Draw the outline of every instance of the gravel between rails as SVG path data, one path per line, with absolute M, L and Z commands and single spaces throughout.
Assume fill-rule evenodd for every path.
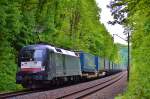
M 100 79 L 96 80 L 83 83 L 82 83 L 75 85 L 67 87 L 61 88 L 56 89 L 48 91 L 39 92 L 28 94 L 18 96 L 9 98 L 10 99 L 53 99 L 60 98 L 58 99 L 66 98 L 67 95 L 67 97 L 74 94 L 75 93 L 81 94 L 77 92 L 85 91 L 86 89 L 90 90 L 91 87 L 92 89 L 92 87 L 97 85 L 98 84 L 100 85 L 101 84 L 105 85 L 105 83 L 114 79 L 118 79 L 116 78 L 119 77 L 121 75 L 127 73 L 125 72 L 120 72 L 122 73 L 118 73 L 114 75 Z M 96 91 L 95 93 L 97 93 L 98 97 L 98 98 L 97 98 L 94 96 L 96 95 L 92 96 L 94 93 L 92 95 L 89 95 L 93 97 L 90 97 L 86 95 L 87 98 L 84 99 L 90 98 L 89 99 L 108 99 L 104 97 L 105 98 L 99 98 L 102 97 L 105 95 L 101 96 L 101 93 L 98 94 Z M 78 97 L 73 97 L 75 98 L 67 98 L 70 99 L 74 99 Z M 108 91 L 111 93 L 113 93 L 110 90 Z M 109 98 L 112 99 L 114 98 Z M 121 78 L 123 78 L 122 76 Z M 103 89 L 105 89 L 104 87 Z M 108 92 L 107 94 L 109 94 Z M 82 96 L 84 96 L 83 94 Z
M 121 79 L 117 82 L 116 82 L 113 84 L 105 88 L 104 89 L 97 92 L 91 95 L 85 97 L 82 99 L 114 99 L 117 95 L 122 94 L 126 91 L 127 87 L 127 72 L 125 76 L 124 75 L 122 79 Z

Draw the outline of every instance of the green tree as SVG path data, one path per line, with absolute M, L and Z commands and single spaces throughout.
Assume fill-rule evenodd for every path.
M 128 99 L 149 99 L 150 97 L 150 83 L 149 85 L 150 79 L 149 80 L 150 74 L 150 69 L 149 71 L 150 62 L 149 64 L 150 56 L 149 52 L 150 30 L 150 15 L 149 17 L 150 11 L 150 1 L 148 0 L 121 0 L 123 1 L 118 0 L 115 3 L 115 0 L 113 0 L 114 3 L 112 7 L 114 7 L 114 8 L 120 4 L 120 6 L 125 6 L 121 9 L 117 9 L 119 10 L 116 12 L 125 11 L 122 13 L 124 16 L 127 12 L 128 14 L 128 16 L 123 19 L 127 21 L 122 22 L 123 25 L 131 27 L 133 29 L 132 36 L 132 62 L 130 75 L 130 80 L 128 89 L 127 93 L 121 98 Z M 122 17 L 120 16 L 122 15 L 118 13 L 114 13 L 114 16 Z
M 1 5 L 0 11 L 1 15 L 0 16 L 0 42 L 0 75 L 0 91 L 4 90 L 8 90 L 17 89 L 17 87 L 15 83 L 15 72 L 16 70 L 15 57 L 13 53 L 14 49 L 11 46 L 11 44 L 14 39 L 14 35 L 17 35 L 19 33 L 20 29 L 20 21 L 19 23 L 20 16 L 20 12 L 16 6 L 19 4 L 14 2 L 7 0 L 3 1 L 0 1 L 0 7 Z
M 30 44 L 34 44 L 40 41 L 44 41 L 59 47 L 72 50 L 80 50 L 94 54 L 100 56 L 107 57 L 107 58 L 115 61 L 117 59 L 116 56 L 118 56 L 117 52 L 117 48 L 114 44 L 111 36 L 106 29 L 103 24 L 99 22 L 100 15 L 99 17 L 100 10 L 97 6 L 95 0 L 1 0 L 0 3 L 0 41 L 1 39 L 0 46 L 0 79 L 0 91 L 7 90 L 15 90 L 19 88 L 15 83 L 15 76 L 17 69 L 17 56 L 21 48 L 26 45 Z

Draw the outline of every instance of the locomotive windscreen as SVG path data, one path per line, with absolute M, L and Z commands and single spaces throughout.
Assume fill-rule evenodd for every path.
M 45 51 L 46 50 L 25 50 L 24 52 L 23 50 L 21 57 L 21 61 L 25 61 L 23 62 L 28 61 L 42 61 L 44 57 Z
M 46 54 L 46 50 L 41 49 L 37 49 L 35 50 L 25 50 L 21 52 L 20 60 L 21 70 L 24 71 L 28 71 L 32 72 L 35 71 L 33 72 L 41 71 L 45 70 L 45 66 L 44 61 L 45 58 L 44 58 Z

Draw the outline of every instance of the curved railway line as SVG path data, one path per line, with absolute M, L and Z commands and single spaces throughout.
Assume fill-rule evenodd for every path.
M 13 92 L 4 93 L 0 94 L 0 99 L 2 99 L 14 97 L 26 94 L 32 94 L 30 93 L 40 92 L 40 90 L 23 90 L 19 91 Z
M 80 99 L 90 95 L 91 94 L 92 94 L 100 90 L 102 90 L 102 89 L 107 87 L 120 80 L 124 75 L 118 75 L 101 83 L 97 83 L 97 84 L 82 90 L 69 94 L 65 95 L 61 97 L 58 97 L 58 99 L 63 99 L 61 98 L 66 99 L 78 99 L 76 98 Z
M 32 99 L 36 98 L 41 99 L 78 99 L 76 98 L 80 99 L 90 95 L 94 94 L 94 93 L 104 89 L 105 88 L 119 81 L 125 77 L 126 77 L 127 72 L 125 71 L 118 73 L 111 76 L 110 76 L 96 80 L 91 81 L 77 84 L 75 85 L 70 86 L 56 89 L 48 90 L 49 91 L 45 90 L 31 90 L 21 91 L 9 93 L 0 94 L 0 99 L 4 99 L 6 98 L 13 99 Z

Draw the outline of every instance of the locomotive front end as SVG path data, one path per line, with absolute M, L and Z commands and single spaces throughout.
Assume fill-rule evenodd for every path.
M 40 83 L 40 81 L 46 80 L 47 77 L 46 68 L 47 63 L 48 65 L 47 60 L 47 50 L 39 47 L 28 46 L 24 48 L 20 51 L 20 53 L 18 63 L 18 71 L 16 75 L 16 81 L 18 84 L 22 84 L 25 88 L 28 85 L 32 85 L 36 83 Z

